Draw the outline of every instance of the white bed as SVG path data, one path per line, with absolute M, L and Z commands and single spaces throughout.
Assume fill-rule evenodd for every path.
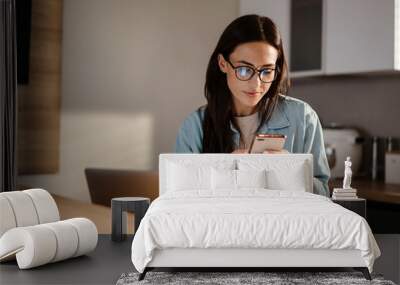
M 160 197 L 153 202 L 142 221 L 135 235 L 132 245 L 132 261 L 137 270 L 142 273 L 139 279 L 143 279 L 147 270 L 157 267 L 289 267 L 353 267 L 361 270 L 367 279 L 380 252 L 368 224 L 362 217 L 334 203 L 327 198 L 312 193 L 313 177 L 312 156 L 308 154 L 262 155 L 252 154 L 161 154 L 159 163 Z

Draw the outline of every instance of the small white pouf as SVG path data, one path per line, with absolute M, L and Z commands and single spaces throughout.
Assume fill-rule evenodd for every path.
M 53 198 L 46 190 L 40 189 L 27 189 L 29 190 L 5 192 L 0 193 L 0 237 L 9 230 L 16 227 L 33 226 L 33 225 L 59 221 L 60 218 L 57 206 Z
M 95 249 L 98 239 L 98 234 L 97 229 L 93 222 L 85 218 L 76 218 L 45 224 L 41 224 L 33 226 L 14 228 L 7 231 L 0 239 L 0 261 L 8 260 L 16 255 L 17 262 L 20 269 L 26 269 L 42 265 L 47 263 L 54 262 L 85 254 Z
M 40 189 L 29 189 L 27 190 L 21 191 L 29 196 L 33 202 L 38 218 L 38 223 L 41 224 L 59 221 L 60 219 L 58 208 L 55 201 L 51 195 L 46 190 Z
M 11 207 L 12 211 L 12 216 L 15 220 L 17 227 L 33 226 L 34 225 L 39 224 L 38 216 L 36 212 L 35 206 L 30 196 L 22 191 L 14 191 L 10 192 L 5 192 L 1 193 L 1 196 L 6 199 Z
M 14 228 L 17 226 L 15 218 L 12 207 L 8 199 L 1 195 L 0 196 L 0 237 L 6 232 L 10 229 Z

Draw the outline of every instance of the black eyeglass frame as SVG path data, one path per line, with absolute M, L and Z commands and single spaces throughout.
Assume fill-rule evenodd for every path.
M 236 78 L 241 81 L 248 81 L 252 79 L 255 73 L 257 73 L 259 78 L 261 82 L 266 83 L 270 83 L 277 79 L 277 74 L 279 73 L 279 69 L 277 66 L 274 68 L 265 68 L 257 69 L 251 66 L 247 65 L 240 65 L 235 67 L 230 61 L 231 60 L 226 60 L 231 66 L 234 69 Z M 249 79 L 243 80 L 245 79 L 240 79 L 237 74 L 237 70 L 243 67 L 250 68 L 253 72 Z M 271 81 L 267 81 L 267 82 L 261 79 L 261 72 L 266 69 L 273 70 L 274 72 L 274 77 Z

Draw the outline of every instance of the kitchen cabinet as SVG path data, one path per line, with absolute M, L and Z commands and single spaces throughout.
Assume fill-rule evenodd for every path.
M 317 75 L 328 75 L 373 72 L 393 72 L 400 71 L 400 0 L 311 0 L 239 0 L 239 15 L 254 13 L 270 17 L 277 25 L 281 32 L 284 43 L 285 53 L 287 57 L 290 71 L 292 77 L 299 77 Z

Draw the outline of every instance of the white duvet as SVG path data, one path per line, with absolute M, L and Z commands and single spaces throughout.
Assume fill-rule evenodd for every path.
M 164 194 L 153 202 L 140 224 L 132 244 L 132 261 L 136 269 L 141 273 L 152 258 L 155 249 L 176 248 L 271 248 L 334 249 L 359 249 L 367 267 L 371 273 L 374 261 L 381 254 L 369 226 L 364 218 L 332 202 L 328 198 L 306 192 L 253 189 L 242 190 L 238 191 L 218 191 L 218 197 L 210 193 L 194 191 L 183 191 Z

